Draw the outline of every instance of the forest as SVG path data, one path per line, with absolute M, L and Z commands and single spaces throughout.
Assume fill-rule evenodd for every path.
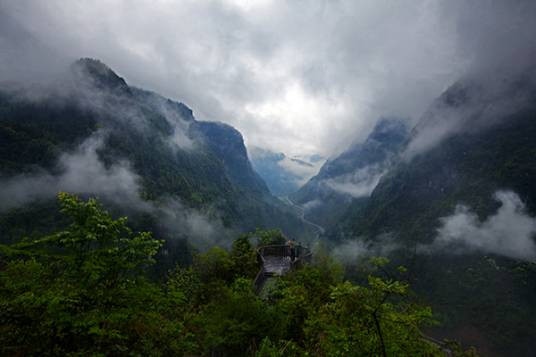
M 205 252 L 195 254 L 191 266 L 178 266 L 166 272 L 149 272 L 163 241 L 152 238 L 151 232 L 137 232 L 129 228 L 127 217 L 114 218 L 94 199 L 82 200 L 72 194 L 60 193 L 58 199 L 67 225 L 54 233 L 1 246 L 3 264 L 0 274 L 0 342 L 2 355 L 111 355 L 156 356 L 182 355 L 197 356 L 387 356 L 442 356 L 446 350 L 454 356 L 476 356 L 474 349 L 463 350 L 453 341 L 434 343 L 424 337 L 421 329 L 436 323 L 431 309 L 418 303 L 404 279 L 406 268 L 387 271 L 387 258 L 372 258 L 360 283 L 346 280 L 343 266 L 316 248 L 314 262 L 278 279 L 265 294 L 255 295 L 252 281 L 259 268 L 255 246 L 280 242 L 285 238 L 278 230 L 258 231 L 242 235 L 234 241 L 230 250 L 214 247 Z

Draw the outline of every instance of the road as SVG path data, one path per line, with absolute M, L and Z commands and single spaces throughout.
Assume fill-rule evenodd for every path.
M 291 206 L 297 211 L 298 215 L 302 221 L 306 224 L 311 226 L 315 228 L 316 237 L 314 238 L 317 238 L 326 231 L 325 230 L 322 226 L 310 221 L 306 218 L 305 217 L 305 212 L 304 208 L 294 202 L 287 196 L 279 198 L 282 200 L 282 201 Z

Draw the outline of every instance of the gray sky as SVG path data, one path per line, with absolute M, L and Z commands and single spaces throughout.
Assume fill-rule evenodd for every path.
M 157 92 L 190 105 L 198 119 L 223 121 L 233 125 L 243 133 L 247 144 L 295 155 L 320 154 L 328 156 L 365 137 L 379 116 L 410 117 L 415 121 L 445 88 L 467 71 L 496 63 L 516 52 L 516 58 L 526 58 L 525 48 L 534 48 L 535 1 L 525 0 L 447 0 L 279 1 L 271 0 L 188 1 L 154 0 L 60 1 L 0 0 L 0 79 L 35 79 L 55 71 L 77 57 L 93 57 L 101 59 L 131 84 Z

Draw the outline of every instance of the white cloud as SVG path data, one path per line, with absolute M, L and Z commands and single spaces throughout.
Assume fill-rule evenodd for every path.
M 54 176 L 47 172 L 31 175 L 18 175 L 2 181 L 0 187 L 0 208 L 4 210 L 21 205 L 32 200 L 52 197 L 59 191 L 75 192 L 81 194 L 88 194 L 105 195 L 108 199 L 128 205 L 138 201 L 138 187 L 139 177 L 131 171 L 129 165 L 125 160 L 106 168 L 98 159 L 97 150 L 102 144 L 103 137 L 100 133 L 91 137 L 81 144 L 74 152 L 62 154 L 59 159 L 59 167 L 64 171 L 60 176 Z
M 496 200 L 500 202 L 501 206 L 496 213 L 490 216 L 485 221 L 480 221 L 477 215 L 464 205 L 458 205 L 453 215 L 441 219 L 442 226 L 438 230 L 438 234 L 433 244 L 419 247 L 423 251 L 446 251 L 454 253 L 460 253 L 477 251 L 505 256 L 515 259 L 533 261 L 536 257 L 536 246 L 535 242 L 536 232 L 536 218 L 527 214 L 524 204 L 516 193 L 509 191 L 498 191 L 494 196 Z
M 391 234 L 384 234 L 377 237 L 372 241 L 365 240 L 362 238 L 347 241 L 336 246 L 332 251 L 332 255 L 343 263 L 356 263 L 366 257 L 381 256 L 387 256 L 400 247 L 395 241 L 394 238 Z
M 306 202 L 303 204 L 301 204 L 301 206 L 306 213 L 309 211 L 314 209 L 322 205 L 322 201 L 318 199 L 314 199 Z
M 285 156 L 282 160 L 277 163 L 281 168 L 297 177 L 298 181 L 297 184 L 300 186 L 304 184 L 312 177 L 317 174 L 324 161 L 325 160 L 321 160 L 313 163 L 307 160 L 306 158 L 300 159 Z
M 419 118 L 433 99 L 464 72 L 480 70 L 505 61 L 517 66 L 533 61 L 536 45 L 535 29 L 536 3 L 531 0 L 508 1 L 494 0 L 460 1 L 423 0 L 407 1 L 372 0 L 304 1 L 216 1 L 157 1 L 99 0 L 88 2 L 53 0 L 45 1 L 20 0 L 0 3 L 0 79 L 37 79 L 40 69 L 62 65 L 82 55 L 100 58 L 133 84 L 154 90 L 187 103 L 201 119 L 225 121 L 243 132 L 247 144 L 293 155 L 319 153 L 327 157 L 344 149 L 352 142 L 363 140 L 380 116 Z
M 328 186 L 333 190 L 340 193 L 349 195 L 356 198 L 369 196 L 373 191 L 386 171 L 381 165 L 370 165 L 359 169 L 352 173 L 339 176 L 322 181 L 321 183 Z
M 139 196 L 140 190 L 141 178 L 133 171 L 129 163 L 123 160 L 106 167 L 99 159 L 97 151 L 103 146 L 105 134 L 100 132 L 88 138 L 73 152 L 63 153 L 59 158 L 59 167 L 63 171 L 58 175 L 53 175 L 47 172 L 29 175 L 19 175 L 0 181 L 0 212 L 29 203 L 34 200 L 43 199 L 52 199 L 58 192 L 63 191 L 83 195 L 96 196 L 130 210 L 151 213 L 157 218 L 162 227 L 172 236 L 179 234 L 184 234 L 190 239 L 191 243 L 200 248 L 207 248 L 216 244 L 224 244 L 229 233 L 218 218 L 210 218 L 200 212 L 186 207 L 173 197 L 158 203 L 145 201 Z
M 418 0 L 411 3 L 373 0 L 361 1 L 274 2 L 224 1 L 114 1 L 68 2 L 57 0 L 42 2 L 22 0 L 2 3 L 0 11 L 15 24 L 0 36 L 0 61 L 5 69 L 2 74 L 13 77 L 12 65 L 17 64 L 17 75 L 27 67 L 37 67 L 29 58 L 41 58 L 51 66 L 58 62 L 53 55 L 43 57 L 33 53 L 36 46 L 23 47 L 21 38 L 31 38 L 33 43 L 44 44 L 51 53 L 58 53 L 70 59 L 83 56 L 99 57 L 133 84 L 154 90 L 187 103 L 201 119 L 225 121 L 238 128 L 244 134 L 247 146 L 258 146 L 291 156 L 318 153 L 327 156 L 347 147 L 349 143 L 365 137 L 377 118 L 383 115 L 416 116 L 458 73 L 461 64 L 457 55 L 454 17 L 443 17 L 439 0 Z

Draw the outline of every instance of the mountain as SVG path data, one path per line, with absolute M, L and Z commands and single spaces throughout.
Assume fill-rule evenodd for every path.
M 408 130 L 404 121 L 399 119 L 385 119 L 379 121 L 364 142 L 355 144 L 337 157 L 326 162 L 322 167 L 317 175 L 312 178 L 301 188 L 295 193 L 290 196 L 294 202 L 303 206 L 306 210 L 306 214 L 309 219 L 326 227 L 337 224 L 348 207 L 353 203 L 358 204 L 367 198 L 375 187 L 380 179 L 390 167 L 399 152 L 408 139 Z
M 323 160 L 322 156 L 316 155 L 304 157 L 289 157 L 283 153 L 277 153 L 264 149 L 254 147 L 250 149 L 251 159 L 253 167 L 266 183 L 270 191 L 277 196 L 285 196 L 298 190 L 303 183 L 318 171 L 319 166 Z
M 228 236 L 260 227 L 280 227 L 287 235 L 302 239 L 309 233 L 298 217 L 270 193 L 265 183 L 252 168 L 241 134 L 230 126 L 222 123 L 197 121 L 189 107 L 152 92 L 133 87 L 102 62 L 92 59 L 81 59 L 72 65 L 65 75 L 52 84 L 39 86 L 5 83 L 0 86 L 0 227 L 1 241 L 10 241 L 25 234 L 31 235 L 55 224 L 53 199 L 57 191 L 64 190 L 86 196 L 97 196 L 118 213 L 133 216 L 132 224 L 151 229 L 172 243 L 185 239 L 198 246 L 217 243 L 224 244 Z
M 458 338 L 467 343 L 476 345 L 489 354 L 527 356 L 533 355 L 536 325 L 531 317 L 535 313 L 536 271 L 533 263 L 536 258 L 534 240 L 536 232 L 536 73 L 533 69 L 515 74 L 502 71 L 464 78 L 450 87 L 430 106 L 411 133 L 411 138 L 396 164 L 384 175 L 365 202 L 353 202 L 344 214 L 339 227 L 330 233 L 332 241 L 358 236 L 362 246 L 376 252 L 385 250 L 385 236 L 390 237 L 391 257 L 398 263 L 406 265 L 414 273 L 411 280 L 417 292 L 430 302 L 443 323 L 440 335 Z
M 536 110 L 536 81 L 531 82 L 531 75 L 518 78 L 500 78 L 491 83 L 487 80 L 468 79 L 458 82 L 444 92 L 432 105 L 412 131 L 411 138 L 398 163 L 379 183 L 372 193 L 365 207 L 361 209 L 363 218 L 350 224 L 356 232 L 373 235 L 396 230 L 402 237 L 416 241 L 425 241 L 432 238 L 438 223 L 438 218 L 448 215 L 460 201 L 473 208 L 481 218 L 493 213 L 498 206 L 492 195 L 498 190 L 507 189 L 516 192 L 521 198 L 530 213 L 536 213 L 536 192 L 531 182 L 536 174 L 533 157 L 536 137 L 534 118 Z M 485 87 L 495 85 L 501 83 L 502 89 Z M 421 231 L 423 226 L 429 228 L 428 232 Z M 412 225 L 417 219 L 419 224 Z M 384 205 L 387 199 L 390 205 Z

